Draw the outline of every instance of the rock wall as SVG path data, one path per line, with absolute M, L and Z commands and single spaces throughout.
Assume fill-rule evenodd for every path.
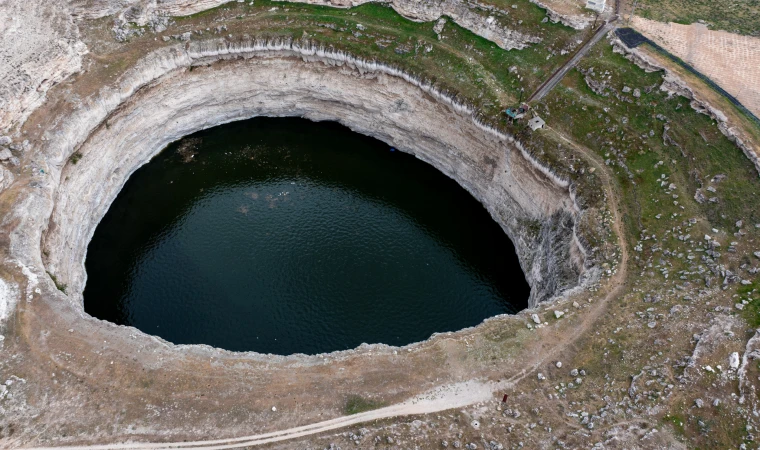
M 420 22 L 432 22 L 444 16 L 450 17 L 456 24 L 494 43 L 505 50 L 522 49 L 532 44 L 542 42 L 540 38 L 519 32 L 500 25 L 495 15 L 492 17 L 484 11 L 495 11 L 501 16 L 507 15 L 508 11 L 495 10 L 494 6 L 481 4 L 474 1 L 452 0 L 391 0 L 387 2 L 396 12 L 408 19 Z M 281 0 L 292 2 L 344 7 L 354 6 L 375 1 L 374 0 Z
M 423 22 L 434 21 L 443 16 L 447 16 L 464 28 L 493 42 L 506 50 L 521 49 L 535 43 L 541 42 L 540 38 L 522 33 L 500 25 L 494 16 L 489 18 L 488 10 L 494 10 L 493 6 L 460 0 L 391 0 L 377 2 L 388 4 L 401 15 L 408 19 Z M 159 16 L 186 16 L 231 2 L 228 0 L 73 0 L 74 10 L 79 17 L 96 18 L 115 14 L 120 20 L 134 22 L 140 25 L 145 25 Z M 280 0 L 288 2 L 304 3 L 345 8 L 377 1 L 375 0 Z M 498 15 L 505 15 L 509 12 L 503 11 Z
M 48 89 L 81 69 L 81 56 L 87 52 L 87 47 L 79 39 L 79 32 L 71 16 L 65 8 L 65 3 L 45 0 L 0 0 L 0 135 L 8 133 L 15 127 L 23 123 L 35 109 L 43 103 Z
M 36 0 L 0 0 L 0 66 L 0 138 L 9 133 L 14 140 L 20 136 L 14 134 L 34 110 L 43 103 L 48 90 L 82 68 L 82 56 L 88 52 L 87 46 L 80 40 L 76 21 L 113 16 L 117 25 L 132 22 L 142 25 L 154 25 L 154 29 L 163 29 L 167 16 L 187 16 L 237 0 L 64 0 L 58 1 Z M 434 21 L 446 15 L 459 25 L 507 50 L 525 48 L 542 40 L 538 37 L 526 34 L 501 25 L 498 21 L 510 13 L 475 1 L 455 0 L 392 0 L 387 2 L 404 17 L 417 21 Z M 376 0 L 282 0 L 338 7 L 350 7 Z
M 515 244 L 526 278 L 532 287 L 531 306 L 577 286 L 596 272 L 585 265 L 584 249 L 580 247 L 573 228 L 580 213 L 568 184 L 534 162 L 512 139 L 478 123 L 467 108 L 451 101 L 431 87 L 394 69 L 290 42 L 281 43 L 206 41 L 159 50 L 147 57 L 123 79 L 119 89 L 106 91 L 97 99 L 93 99 L 62 124 L 48 150 L 51 177 L 59 182 L 50 193 L 51 212 L 42 252 L 47 255 L 45 269 L 68 287 L 69 300 L 81 304 L 81 294 L 86 278 L 84 263 L 86 249 L 94 229 L 131 173 L 171 142 L 201 129 L 256 116 L 300 116 L 315 120 L 336 120 L 363 134 L 370 135 L 426 161 L 457 181 L 485 206 Z M 64 164 L 74 151 L 83 155 L 76 164 Z
M 529 0 L 533 3 L 547 11 L 547 15 L 550 20 L 555 23 L 562 23 L 562 24 L 577 30 L 582 30 L 590 26 L 594 20 L 594 15 L 587 13 L 581 13 L 574 8 L 562 8 L 571 10 L 575 13 L 563 13 L 556 2 L 550 2 L 546 0 Z

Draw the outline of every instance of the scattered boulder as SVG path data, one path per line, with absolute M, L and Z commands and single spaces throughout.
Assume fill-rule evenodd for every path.
M 727 175 L 723 174 L 718 174 L 713 177 L 711 181 L 714 183 L 718 183 L 728 178 Z
M 736 370 L 738 369 L 740 364 L 740 360 L 738 352 L 733 352 L 729 357 L 729 367 L 732 369 Z
M 556 319 L 560 319 L 564 314 L 564 312 L 557 310 L 555 310 L 554 313 Z
M 541 324 L 541 320 L 539 316 L 537 314 L 533 314 L 532 313 L 531 318 L 535 324 Z
M 436 23 L 433 28 L 433 30 L 438 36 L 442 32 L 447 21 L 445 18 L 441 17 Z

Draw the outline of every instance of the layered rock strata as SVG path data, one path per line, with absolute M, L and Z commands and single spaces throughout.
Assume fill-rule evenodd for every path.
M 542 41 L 539 37 L 522 33 L 500 24 L 498 18 L 487 11 L 494 10 L 493 6 L 459 0 L 393 0 L 379 3 L 387 3 L 398 13 L 408 19 L 421 22 L 435 21 L 443 16 L 448 16 L 459 25 L 507 50 L 520 49 Z M 148 24 L 158 17 L 191 15 L 230 2 L 230 0 L 124 0 L 118 1 L 110 0 L 74 1 L 74 10 L 83 17 L 96 18 L 114 15 L 122 22 L 133 22 L 141 26 Z M 281 0 L 287 2 L 304 3 L 345 8 L 373 2 L 377 0 Z M 495 11 L 500 18 L 508 15 L 509 11 Z
M 391 68 L 296 44 L 213 41 L 163 49 L 149 56 L 124 78 L 119 89 L 104 91 L 101 96 L 88 102 L 52 133 L 56 136 L 47 150 L 49 175 L 55 180 L 44 202 L 53 208 L 48 223 L 44 217 L 23 217 L 29 223 L 26 229 L 46 227 L 43 252 L 47 255 L 46 270 L 56 276 L 59 283 L 68 285 L 69 300 L 80 303 L 85 280 L 84 261 L 87 246 L 96 226 L 131 173 L 146 162 L 169 143 L 201 129 L 256 116 L 300 116 L 315 120 L 335 120 L 362 134 L 370 135 L 426 161 L 457 181 L 480 200 L 513 241 L 532 291 L 530 302 L 532 306 L 579 285 L 594 271 L 586 267 L 585 251 L 574 234 L 579 211 L 569 185 L 532 160 L 515 141 L 473 120 L 471 111 L 440 94 L 434 88 Z M 75 151 L 82 157 L 75 163 L 64 164 Z
M 594 15 L 590 14 L 582 14 L 578 13 L 574 14 L 561 13 L 557 8 L 553 8 L 554 5 L 552 5 L 545 1 L 539 0 L 529 0 L 533 3 L 546 10 L 548 19 L 555 23 L 562 23 L 562 24 L 577 30 L 582 30 L 590 26 L 594 21 Z

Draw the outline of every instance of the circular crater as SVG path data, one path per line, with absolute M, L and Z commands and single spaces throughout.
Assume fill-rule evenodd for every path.
M 364 342 L 403 345 L 427 339 L 431 334 L 471 327 L 494 315 L 525 309 L 530 292 L 512 243 L 482 205 L 456 183 L 426 163 L 337 124 L 296 119 L 258 118 L 212 128 L 177 141 L 132 175 L 97 228 L 87 251 L 84 310 L 97 318 L 137 328 L 177 344 L 206 344 L 230 350 L 280 354 L 319 353 L 353 348 Z

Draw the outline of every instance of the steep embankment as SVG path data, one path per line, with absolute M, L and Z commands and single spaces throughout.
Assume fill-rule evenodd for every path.
M 514 140 L 482 125 L 471 117 L 472 112 L 425 84 L 388 67 L 287 42 L 283 43 L 228 42 L 219 40 L 161 50 L 147 57 L 122 83 L 121 89 L 93 102 L 65 122 L 60 132 L 64 138 L 51 145 L 50 152 L 63 162 L 76 150 L 81 159 L 52 174 L 62 178 L 45 242 L 46 269 L 67 285 L 70 295 L 78 300 L 85 281 L 83 263 L 86 247 L 97 223 L 130 174 L 168 143 L 202 128 L 255 116 L 300 116 L 318 120 L 335 120 L 418 156 L 459 182 L 484 204 L 515 244 L 527 278 L 532 287 L 531 305 L 538 303 L 579 284 L 581 275 L 588 275 L 582 249 L 574 235 L 574 221 L 580 213 L 567 184 L 533 161 Z M 236 56 L 256 57 L 241 63 L 230 62 L 192 71 L 182 69 Z M 159 82 L 148 95 L 137 89 L 152 82 Z M 117 106 L 119 111 L 107 119 L 107 126 L 99 126 Z M 282 59 L 288 56 L 299 56 L 301 60 Z

